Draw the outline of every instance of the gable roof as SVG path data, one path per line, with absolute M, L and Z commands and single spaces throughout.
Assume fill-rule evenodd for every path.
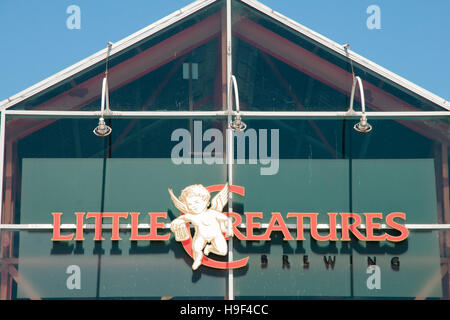
M 241 2 L 274 20 L 306 37 L 328 49 L 343 58 L 350 59 L 354 62 L 380 76 L 446 110 L 450 112 L 450 102 L 436 95 L 392 72 L 361 56 L 339 44 L 290 19 L 255 0 L 238 0 Z M 68 79 L 76 74 L 104 61 L 107 56 L 107 50 L 106 48 L 85 59 L 26 89 L 0 102 L 0 110 L 9 108 Z M 111 48 L 110 55 L 111 57 L 149 37 L 169 27 L 187 17 L 220 0 L 198 0 L 158 21 L 115 43 Z

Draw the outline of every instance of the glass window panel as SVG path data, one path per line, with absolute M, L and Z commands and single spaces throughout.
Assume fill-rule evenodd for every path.
M 448 170 L 448 162 L 442 160 L 442 152 L 450 139 L 449 120 L 445 118 L 432 120 L 371 120 L 374 129 L 367 135 L 349 133 L 349 147 L 348 152 L 351 156 L 352 166 L 351 170 L 353 187 L 353 210 L 374 211 L 376 206 L 380 210 L 401 211 L 407 211 L 408 223 L 442 223 L 442 219 L 438 219 L 438 204 L 442 202 L 443 178 L 442 169 Z
M 401 243 L 386 243 L 382 245 L 358 243 L 359 249 L 354 249 L 354 296 L 364 298 L 381 298 L 385 299 L 402 298 L 412 299 L 415 298 L 427 298 L 431 299 L 442 298 L 443 294 L 440 258 L 439 253 L 439 231 L 427 231 L 411 230 L 407 240 Z M 369 258 L 376 262 L 376 264 L 380 269 L 380 289 L 372 289 L 367 285 L 368 277 L 372 274 L 367 273 Z
M 111 110 L 153 110 L 190 111 L 213 110 L 221 107 L 214 104 L 215 95 L 218 95 L 217 88 L 220 79 L 217 75 L 221 72 L 217 57 L 220 42 L 217 34 L 212 40 L 193 49 L 185 54 L 181 53 L 176 55 L 173 60 L 155 70 L 142 75 L 137 79 L 111 88 L 109 97 Z M 82 107 L 82 110 L 99 110 L 100 98 Z M 187 74 L 183 74 L 183 69 L 187 69 Z M 111 78 L 115 77 L 111 72 Z
M 263 219 L 256 218 L 253 222 L 269 223 L 272 212 L 280 212 L 286 224 L 296 225 L 296 218 L 287 218 L 288 212 L 319 212 L 318 223 L 328 223 L 327 212 L 348 212 L 350 199 L 349 188 L 349 161 L 342 156 L 342 142 L 343 124 L 342 120 L 244 120 L 248 124 L 246 134 L 254 130 L 257 141 L 249 139 L 246 148 L 246 163 L 238 163 L 233 166 L 233 183 L 245 187 L 245 197 L 233 197 L 233 210 L 241 214 L 248 212 L 263 212 Z M 247 269 L 235 270 L 235 294 L 237 299 L 258 298 L 273 299 L 277 298 L 322 297 L 347 297 L 351 295 L 351 280 L 349 266 L 350 249 L 345 242 L 320 243 L 310 238 L 309 231 L 305 229 L 305 241 L 283 241 L 284 235 L 278 231 L 272 232 L 270 241 L 249 241 L 234 239 L 234 259 L 250 256 Z M 261 144 L 267 143 L 270 157 L 279 154 L 278 164 L 274 165 L 279 170 L 273 170 L 268 174 L 263 174 L 262 168 L 268 166 L 263 164 L 264 157 L 258 153 L 257 162 L 252 164 L 248 156 L 252 143 L 259 146 L 258 151 L 261 151 Z M 292 237 L 296 237 L 295 227 L 288 229 Z M 279 131 L 279 140 L 270 134 Z M 309 263 L 310 267 L 304 267 L 304 259 Z M 237 138 L 235 154 L 239 152 Z M 261 133 L 266 129 L 268 138 Z M 249 223 L 243 215 L 243 223 Z M 241 231 L 246 234 L 245 227 Z
M 250 256 L 248 268 L 235 271 L 236 299 L 350 299 L 448 299 L 448 277 L 445 266 L 447 259 L 439 256 L 439 239 L 444 238 L 447 231 L 426 231 L 412 230 L 407 240 L 400 243 L 366 243 L 355 240 L 348 242 L 333 242 L 319 243 L 312 239 L 309 232 L 305 232 L 306 241 L 282 241 L 282 236 L 276 236 L 269 242 L 241 241 L 234 238 L 235 259 Z M 373 263 L 379 268 L 379 288 L 375 287 L 377 283 L 374 278 Z
M 249 256 L 248 268 L 234 271 L 236 299 L 295 299 L 309 297 L 324 297 L 342 299 L 351 295 L 351 275 L 349 265 L 350 258 L 348 246 L 344 243 L 320 244 L 310 238 L 309 232 L 305 232 L 305 241 L 283 241 L 281 236 L 275 234 L 271 241 L 241 241 L 234 238 L 234 259 L 240 259 Z
M 5 223 L 36 224 L 53 224 L 52 213 L 62 212 L 61 224 L 76 224 L 75 212 L 140 212 L 138 223 L 147 225 L 151 222 L 147 212 L 163 212 L 166 216 L 157 220 L 166 224 L 159 232 L 163 235 L 172 233 L 166 226 L 181 213 L 171 202 L 167 189 L 172 188 L 178 197 L 183 188 L 192 184 L 214 185 L 226 182 L 226 167 L 223 160 L 223 150 L 217 150 L 217 155 L 222 161 L 218 164 L 194 163 L 194 152 L 186 154 L 193 164 L 175 164 L 171 157 L 173 148 L 180 142 L 171 140 L 172 133 L 178 129 L 192 136 L 189 146 L 200 142 L 201 157 L 209 142 L 202 137 L 206 130 L 214 128 L 221 136 L 224 124 L 218 120 L 203 120 L 173 119 L 169 120 L 131 119 L 115 119 L 107 122 L 113 129 L 111 135 L 105 138 L 96 137 L 92 131 L 97 124 L 98 119 L 36 119 L 8 117 L 7 124 L 5 166 L 5 191 L 3 212 Z M 227 271 L 202 267 L 194 273 L 191 268 L 192 260 L 184 250 L 182 244 L 171 237 L 163 241 L 130 241 L 131 233 L 130 227 L 122 227 L 119 241 L 112 240 L 111 227 L 105 227 L 102 233 L 104 241 L 94 241 L 95 232 L 92 227 L 84 230 L 84 241 L 52 241 L 52 230 L 14 232 L 15 236 L 11 243 L 19 274 L 30 283 L 41 298 L 160 298 L 164 297 L 224 299 Z M 78 265 L 82 274 L 82 289 L 68 289 L 66 282 L 69 276 L 66 271 L 70 265 Z M 12 297 L 16 299 L 29 298 L 27 284 L 19 283 Z M 131 213 L 119 222 L 125 226 L 131 224 Z M 74 229 L 63 229 L 60 234 L 67 235 L 74 233 Z M 85 216 L 84 223 L 95 225 L 95 220 Z M 110 226 L 113 219 L 104 217 L 102 223 Z M 149 229 L 139 228 L 139 234 L 148 234 Z
M 238 36 L 233 38 L 233 71 L 237 79 L 242 110 L 253 111 L 327 111 L 343 111 L 349 108 L 349 96 L 351 88 L 351 80 L 348 94 L 322 82 L 309 74 L 292 66 L 291 62 L 259 47 L 251 44 Z
M 224 299 L 226 271 L 209 269 L 193 274 L 190 264 L 193 262 L 188 258 L 181 245 L 173 240 L 165 242 L 139 243 L 129 241 L 130 233 L 126 231 L 119 233 L 123 240 L 119 241 L 109 241 L 109 231 L 105 231 L 101 234 L 107 239 L 100 245 L 93 240 L 94 231 L 85 232 L 85 242 L 51 243 L 52 232 L 40 232 L 20 231 L 15 239 L 19 247 L 17 254 L 18 258 L 18 270 L 23 278 L 27 279 L 41 298 L 86 298 L 93 299 L 122 298 L 147 298 L 160 299 L 164 297 L 171 297 L 205 299 L 213 297 L 217 299 Z M 72 289 L 66 285 L 69 275 L 66 268 L 73 265 L 78 266 L 80 270 L 81 289 Z M 27 285 L 19 283 L 16 299 L 28 298 Z
M 353 129 L 355 120 L 247 120 L 245 153 L 239 150 L 239 138 L 235 138 L 235 156 L 241 152 L 244 160 L 233 165 L 234 184 L 245 187 L 245 197 L 235 196 L 233 210 L 243 215 L 241 231 L 246 236 L 244 212 L 263 212 L 263 219 L 255 218 L 253 222 L 269 224 L 272 212 L 280 212 L 292 237 L 296 236 L 296 218 L 287 218 L 287 212 L 319 212 L 319 223 L 329 224 L 327 213 L 354 212 L 360 215 L 365 224 L 364 213 L 383 213 L 383 217 L 392 212 L 405 212 L 406 224 L 432 224 L 447 223 L 449 196 L 446 186 L 448 165 L 449 119 L 434 119 L 368 120 L 374 129 L 368 134 L 360 134 Z M 284 234 L 278 230 L 271 233 L 271 241 L 234 239 L 235 260 L 250 256 L 248 267 L 235 271 L 236 298 L 262 297 L 267 298 L 307 298 L 322 297 L 395 299 L 400 298 L 448 298 L 445 268 L 441 273 L 441 262 L 446 260 L 445 232 L 410 229 L 408 238 L 400 242 L 370 242 L 357 240 L 354 236 L 351 241 L 322 242 L 313 240 L 306 227 L 304 241 L 283 241 Z M 265 153 L 259 154 L 261 143 L 268 145 L 264 148 L 279 156 L 278 169 L 270 174 L 263 174 L 262 168 L 270 166 L 263 162 Z M 367 285 L 368 277 L 374 272 L 366 269 L 373 260 L 381 271 L 381 290 Z M 271 130 L 279 130 L 279 142 L 260 134 L 265 128 L 270 136 Z M 395 230 L 380 230 L 375 235 L 389 234 L 399 236 Z M 252 144 L 258 146 L 255 158 L 250 156 Z M 329 230 L 321 230 L 318 234 L 327 235 Z M 335 269 L 331 269 L 331 261 L 335 261 Z M 282 263 L 287 258 L 290 266 Z M 310 264 L 305 268 L 305 259 Z M 375 222 L 386 223 L 375 218 Z M 362 229 L 363 236 L 367 233 Z

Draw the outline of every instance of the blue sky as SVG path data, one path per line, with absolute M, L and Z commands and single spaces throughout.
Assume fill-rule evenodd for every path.
M 107 41 L 115 42 L 192 2 L 188 0 L 130 0 L 126 1 L 109 0 L 0 0 L 0 101 L 42 80 L 104 48 Z M 367 58 L 447 100 L 450 100 L 450 20 L 448 16 L 450 9 L 450 0 L 416 1 L 398 0 L 263 0 L 262 3 L 315 31 L 339 43 L 350 43 L 353 51 Z M 71 5 L 78 5 L 81 10 L 81 29 L 70 30 L 66 26 L 66 21 L 69 15 L 65 10 Z M 377 5 L 380 9 L 381 29 L 369 29 L 365 23 L 370 16 L 366 11 L 370 5 Z

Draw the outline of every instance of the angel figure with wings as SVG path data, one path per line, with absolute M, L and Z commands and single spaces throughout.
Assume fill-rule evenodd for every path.
M 195 270 L 201 265 L 203 256 L 207 255 L 211 252 L 223 256 L 227 254 L 228 248 L 225 237 L 233 236 L 233 232 L 231 226 L 231 219 L 221 212 L 228 201 L 229 192 L 228 183 L 211 201 L 211 207 L 209 202 L 211 196 L 208 190 L 201 184 L 187 186 L 181 193 L 179 199 L 174 195 L 172 190 L 168 189 L 172 200 L 177 209 L 185 213 L 171 222 L 170 229 L 175 235 L 177 241 L 183 241 L 189 238 L 188 230 L 185 224 L 189 222 L 193 224 L 195 228 L 195 233 L 192 245 L 194 262 L 191 269 Z

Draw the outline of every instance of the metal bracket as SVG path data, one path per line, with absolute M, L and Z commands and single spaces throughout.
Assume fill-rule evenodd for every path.
M 362 116 L 360 120 L 354 127 L 355 130 L 361 133 L 368 133 L 372 130 L 372 126 L 367 122 L 367 119 L 365 105 L 365 101 L 364 90 L 362 82 L 360 77 L 356 75 L 353 79 L 351 94 L 350 106 L 347 112 L 351 114 L 355 113 L 353 107 L 356 84 L 360 85 L 359 86 L 359 89 L 361 101 L 362 112 Z
M 107 126 L 104 120 L 104 114 L 110 114 L 111 112 L 109 105 L 109 99 L 108 76 L 108 68 L 109 54 L 112 46 L 112 42 L 107 42 L 108 47 L 106 59 L 105 76 L 103 79 L 102 85 L 101 108 L 101 116 L 98 125 L 93 131 L 94 134 L 99 137 L 105 137 L 109 135 L 112 131 L 111 127 Z M 106 103 L 106 108 L 104 107 Z
M 247 126 L 241 119 L 240 115 L 239 96 L 238 88 L 236 78 L 233 74 L 231 77 L 230 91 L 233 91 L 234 93 L 236 108 L 235 120 L 229 123 L 229 127 L 235 132 L 240 132 L 245 131 L 245 130 Z M 229 93 L 232 94 L 232 92 Z

